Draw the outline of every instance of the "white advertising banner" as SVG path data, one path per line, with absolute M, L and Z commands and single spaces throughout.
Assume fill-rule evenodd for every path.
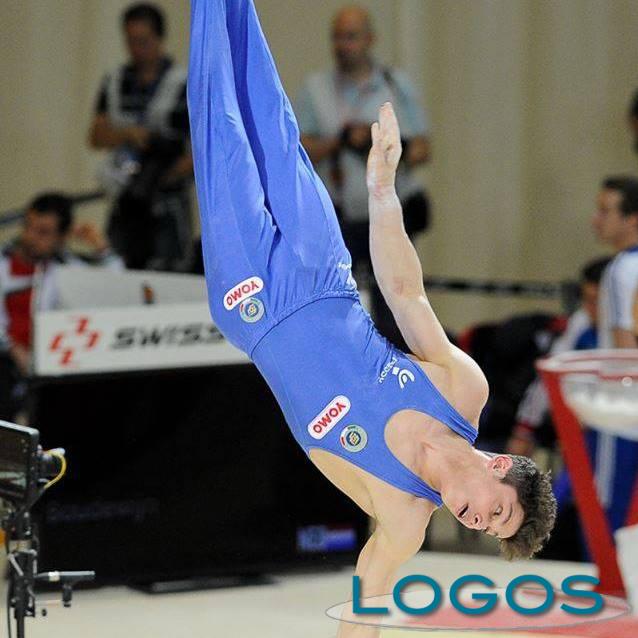
M 58 265 L 55 274 L 57 288 L 56 307 L 69 309 L 78 308 L 107 308 L 140 306 L 147 302 L 146 296 L 150 294 L 154 305 L 206 302 L 207 297 L 206 284 L 203 276 L 178 273 L 168 273 L 149 271 L 115 271 L 105 268 L 68 266 Z
M 249 358 L 225 339 L 211 321 L 207 303 L 190 303 L 125 307 L 104 309 L 70 310 L 59 310 L 37 313 L 35 319 L 34 371 L 37 376 L 58 376 L 108 372 L 180 368 L 201 366 L 248 363 Z

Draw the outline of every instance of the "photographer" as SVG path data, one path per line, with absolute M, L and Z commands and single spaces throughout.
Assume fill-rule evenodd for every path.
M 93 148 L 111 150 L 99 173 L 101 183 L 114 200 L 107 233 L 115 250 L 122 255 L 128 268 L 140 269 L 181 270 L 189 258 L 192 242 L 192 225 L 188 192 L 192 173 L 186 94 L 186 71 L 164 54 L 165 19 L 160 10 L 151 4 L 142 3 L 131 6 L 123 13 L 122 24 L 130 61 L 104 78 L 98 97 L 96 112 L 90 131 L 90 143 Z
M 299 120 L 303 144 L 329 191 L 338 213 L 344 239 L 353 259 L 353 270 L 370 268 L 368 241 L 368 194 L 366 186 L 366 161 L 371 145 L 370 127 L 383 103 L 390 100 L 395 106 L 403 135 L 403 158 L 397 174 L 397 191 L 402 203 L 406 232 L 412 237 L 429 226 L 429 205 L 427 195 L 412 174 L 414 168 L 430 160 L 427 118 L 417 99 L 413 84 L 403 71 L 380 64 L 372 55 L 375 35 L 370 15 L 362 7 L 350 6 L 340 10 L 333 19 L 331 36 L 335 68 L 309 75 L 298 97 L 295 111 Z

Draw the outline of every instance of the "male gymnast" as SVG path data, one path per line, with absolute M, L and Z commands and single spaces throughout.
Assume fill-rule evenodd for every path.
M 321 472 L 375 520 L 375 529 L 360 554 L 356 568 L 364 597 L 389 593 L 398 567 L 420 550 L 431 514 L 443 503 L 462 524 L 498 537 L 505 557 L 529 557 L 541 548 L 555 522 L 555 504 L 549 480 L 525 457 L 486 454 L 474 448 L 479 418 L 488 395 L 488 384 L 476 362 L 449 342 L 426 297 L 419 258 L 404 230 L 401 207 L 393 185 L 401 154 L 400 131 L 392 105 L 384 104 L 372 129 L 373 146 L 368 161 L 371 254 L 376 280 L 413 354 L 405 354 L 382 337 L 361 305 L 334 209 L 300 142 L 297 124 L 262 32 L 252 0 L 193 0 L 188 96 L 195 169 L 202 228 L 205 269 L 212 318 L 228 340 L 248 354 L 270 386 L 298 443 Z

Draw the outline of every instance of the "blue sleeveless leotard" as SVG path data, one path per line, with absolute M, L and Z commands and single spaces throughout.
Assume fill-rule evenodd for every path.
M 192 0 L 188 99 L 196 182 L 200 211 L 204 260 L 211 316 L 227 339 L 250 356 L 273 391 L 297 442 L 308 454 L 312 448 L 321 448 L 339 456 L 401 490 L 441 505 L 441 496 L 393 455 L 384 441 L 384 427 L 392 415 L 403 409 L 419 410 L 445 424 L 472 444 L 477 430 L 454 409 L 437 390 L 421 368 L 379 334 L 361 303 L 332 203 L 300 143 L 298 127 L 259 24 L 252 0 Z

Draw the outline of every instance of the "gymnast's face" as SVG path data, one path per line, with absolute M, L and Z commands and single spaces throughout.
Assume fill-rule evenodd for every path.
M 479 530 L 500 538 L 509 538 L 517 532 L 524 518 L 524 512 L 519 502 L 516 490 L 513 486 L 503 483 L 502 479 L 512 466 L 512 458 L 506 455 L 499 455 L 490 458 L 486 463 L 484 472 L 461 477 L 459 481 L 443 494 L 445 505 L 463 525 L 471 529 Z

